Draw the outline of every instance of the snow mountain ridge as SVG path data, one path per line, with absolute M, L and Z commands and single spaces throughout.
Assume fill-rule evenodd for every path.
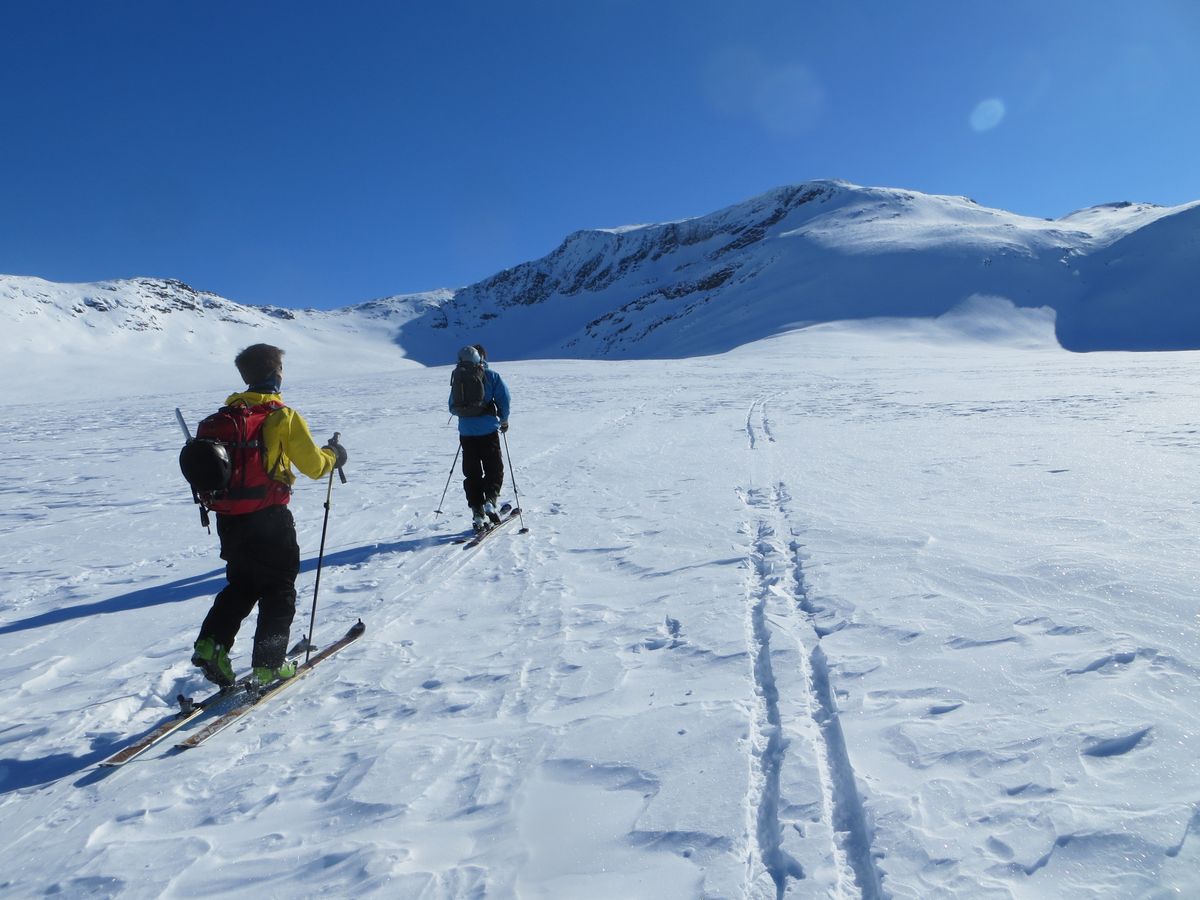
M 1200 203 L 1171 208 L 1121 203 L 1080 211 L 1053 222 L 982 207 L 968 199 L 824 181 L 781 188 L 704 217 L 666 224 L 573 233 L 549 256 L 523 264 L 456 292 L 451 300 L 403 323 L 398 341 L 416 358 L 444 359 L 466 334 L 503 345 L 516 357 L 671 358 L 721 352 L 798 326 L 849 319 L 940 316 L 975 295 L 1003 296 L 1019 307 L 1050 307 L 1057 313 L 1059 341 L 1068 349 L 1180 349 L 1200 346 L 1200 318 L 1191 300 L 1190 285 L 1200 266 Z
M 0 297 L 8 324 L 0 344 L 15 366 L 23 353 L 69 354 L 72 365 L 103 369 L 103 359 L 116 350 L 202 367 L 248 343 L 247 328 L 314 361 L 374 369 L 392 367 L 400 356 L 424 365 L 445 364 L 463 343 L 481 341 L 506 358 L 678 358 L 723 352 L 798 327 L 843 320 L 941 316 L 976 296 L 1002 297 L 1021 309 L 1053 309 L 1057 340 L 1070 351 L 1200 348 L 1200 312 L 1191 295 L 1200 264 L 1200 202 L 1169 208 L 1112 202 L 1050 221 L 983 207 L 968 199 L 818 180 L 776 189 L 709 215 L 669 223 L 576 231 L 551 253 L 462 288 L 388 297 L 330 311 L 245 305 L 169 280 L 142 278 L 70 285 L 17 276 L 0 276 Z

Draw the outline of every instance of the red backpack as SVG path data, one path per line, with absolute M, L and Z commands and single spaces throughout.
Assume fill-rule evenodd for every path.
M 281 402 L 271 401 L 253 406 L 241 404 L 223 407 L 199 423 L 195 436 L 186 443 L 180 454 L 181 470 L 192 488 L 194 501 L 201 505 L 202 522 L 207 525 L 207 510 L 230 515 L 243 515 L 274 505 L 288 504 L 291 487 L 270 477 L 266 466 L 267 455 L 262 433 L 265 420 L 272 413 L 286 407 Z

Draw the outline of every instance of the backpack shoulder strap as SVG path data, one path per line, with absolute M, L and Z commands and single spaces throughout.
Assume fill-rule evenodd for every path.
M 248 407 L 251 412 L 274 412 L 286 408 L 286 404 L 280 401 L 276 401 L 272 400 L 257 404 Z

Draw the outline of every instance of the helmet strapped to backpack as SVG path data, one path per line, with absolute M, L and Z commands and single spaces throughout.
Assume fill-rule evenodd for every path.
M 457 365 L 452 373 L 451 382 L 452 412 L 459 417 L 474 417 L 496 413 L 495 403 L 487 398 L 487 383 L 486 370 L 479 352 L 472 346 L 467 345 L 459 351 Z
M 179 460 L 182 473 L 192 488 L 194 501 L 201 506 L 203 523 L 207 524 L 207 510 L 222 514 L 243 515 L 274 505 L 286 504 L 290 497 L 290 486 L 273 478 L 267 469 L 267 454 L 262 432 L 267 417 L 285 406 L 277 400 L 251 406 L 240 403 L 222 408 L 199 423 L 195 436 L 183 446 Z
M 232 462 L 225 445 L 215 440 L 204 438 L 194 438 L 187 441 L 180 453 L 179 462 L 184 476 L 195 493 L 213 494 L 228 488 L 232 475 Z

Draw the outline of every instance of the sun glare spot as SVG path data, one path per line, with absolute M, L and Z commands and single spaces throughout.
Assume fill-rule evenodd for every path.
M 1000 98 L 990 98 L 980 102 L 971 113 L 969 121 L 972 129 L 977 132 L 983 132 L 991 130 L 998 126 L 1006 116 L 1006 106 Z

